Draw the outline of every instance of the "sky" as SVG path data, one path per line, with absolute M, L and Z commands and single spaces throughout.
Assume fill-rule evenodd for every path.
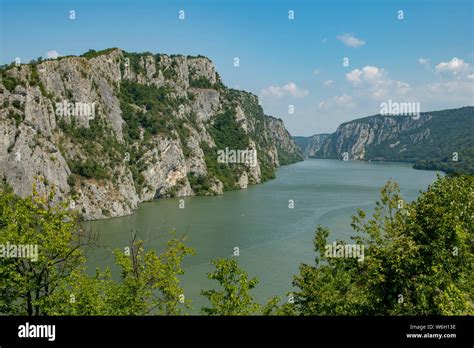
M 183 0 L 0 0 L 0 64 L 10 63 L 18 56 L 23 63 L 38 57 L 55 57 L 59 55 L 79 55 L 90 49 L 99 50 L 116 46 L 130 52 L 145 52 L 206 56 L 210 58 L 227 86 L 252 92 L 258 96 L 265 113 L 282 119 L 292 135 L 309 135 L 334 131 L 341 122 L 380 113 L 381 104 L 389 101 L 418 103 L 422 112 L 474 105 L 474 0 L 358 0 Z M 239 66 L 235 66 L 235 58 L 239 58 Z M 70 11 L 76 13 L 73 20 Z

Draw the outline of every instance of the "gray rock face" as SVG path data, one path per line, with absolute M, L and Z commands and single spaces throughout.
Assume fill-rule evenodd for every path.
M 314 157 L 318 152 L 330 136 L 330 134 L 318 134 L 308 137 L 293 137 L 299 146 L 306 158 L 307 157 Z
M 454 173 L 473 175 L 474 171 L 473 161 L 474 147 L 471 136 L 474 132 L 474 106 L 466 106 L 460 108 L 426 112 L 415 116 L 377 115 L 354 120 L 340 125 L 334 133 L 325 135 L 317 135 L 310 137 L 294 136 L 294 140 L 307 156 L 312 151 L 312 157 L 348 160 L 359 160 L 392 161 L 413 163 L 415 169 L 439 170 L 449 174 Z M 311 145 L 313 138 L 315 145 Z
M 242 91 L 230 90 L 223 86 L 212 62 L 204 57 L 193 57 L 127 53 L 118 48 L 77 57 L 67 57 L 8 68 L 2 72 L 3 79 L 0 85 L 0 175 L 21 197 L 31 194 L 32 186 L 35 182 L 40 192 L 55 186 L 57 200 L 70 200 L 70 206 L 80 211 L 85 219 L 96 219 L 130 214 L 141 202 L 163 197 L 202 194 L 220 194 L 230 185 L 241 188 L 267 180 L 279 165 L 301 160 L 302 155 L 280 120 L 264 115 L 256 96 Z M 228 139 L 221 139 L 215 125 L 225 112 L 231 113 L 250 149 L 257 150 L 258 160 L 255 166 L 244 164 L 229 164 L 227 173 L 234 173 L 233 177 L 224 177 L 216 171 L 215 151 Z M 207 186 L 195 183 L 204 180 Z
M 382 116 L 378 115 L 364 118 L 345 123 L 339 126 L 336 131 L 328 137 L 314 154 L 315 157 L 328 158 L 342 158 L 344 152 L 348 152 L 349 159 L 358 160 L 366 160 L 370 159 L 379 160 L 394 160 L 398 158 L 397 152 L 400 153 L 407 150 L 405 149 L 427 139 L 430 135 L 430 129 L 425 126 L 433 117 L 427 114 L 422 114 L 418 120 L 408 116 Z

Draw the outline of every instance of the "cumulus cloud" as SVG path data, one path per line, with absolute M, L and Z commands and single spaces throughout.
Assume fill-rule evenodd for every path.
M 410 85 L 404 82 L 390 79 L 387 72 L 382 68 L 371 66 L 366 66 L 361 69 L 355 69 L 346 74 L 346 80 L 350 82 L 355 87 L 363 87 L 362 93 L 367 94 L 370 98 L 379 99 L 385 98 L 388 96 L 399 96 L 406 95 L 410 90 Z
M 346 85 L 337 95 L 318 101 L 314 108 L 334 118 L 345 120 L 348 114 L 370 115 L 380 112 L 380 103 L 390 100 L 400 102 L 418 102 L 422 112 L 458 107 L 468 105 L 474 105 L 474 69 L 461 59 L 450 59 L 444 62 L 433 62 L 426 58 L 420 58 L 419 63 L 431 71 L 433 75 L 429 82 L 424 82 L 414 79 L 413 85 L 396 79 L 384 68 L 376 66 L 365 66 L 353 69 L 345 75 Z
M 329 87 L 333 84 L 333 80 L 327 80 L 323 82 L 323 85 L 327 87 Z
M 373 66 L 364 66 L 361 70 L 355 69 L 350 72 L 346 74 L 346 79 L 350 82 L 355 86 L 357 86 L 365 82 L 371 84 L 375 84 L 383 82 L 387 79 L 386 77 L 386 73 L 384 69 Z
M 461 105 L 474 105 L 474 73 L 472 67 L 466 62 L 454 56 L 451 60 L 441 62 L 434 67 L 434 72 L 441 78 L 436 82 L 424 84 L 417 87 L 413 92 L 424 102 L 430 104 L 444 104 L 443 107 L 457 107 Z
M 354 36 L 353 34 L 345 33 L 346 34 L 339 35 L 338 34 L 337 39 L 344 43 L 347 46 L 355 48 L 365 45 L 365 41 L 362 40 Z
M 261 94 L 264 96 L 282 97 L 289 96 L 301 98 L 307 96 L 310 92 L 306 89 L 298 87 L 294 82 L 290 82 L 282 86 L 270 86 L 261 90 Z
M 382 68 L 373 66 L 366 66 L 360 69 L 355 69 L 346 74 L 346 79 L 354 89 L 350 93 L 359 106 L 364 105 L 374 105 L 378 102 L 390 99 L 406 102 L 420 102 L 423 110 L 435 109 L 461 106 L 474 104 L 474 76 L 473 69 L 465 62 L 460 59 L 452 59 L 449 61 L 440 63 L 434 67 L 434 72 L 443 77 L 435 82 L 418 84 L 412 87 L 408 83 L 390 78 L 388 72 Z
M 51 50 L 46 53 L 46 57 L 49 59 L 55 59 L 59 57 L 61 55 L 55 50 Z
M 435 72 L 446 75 L 451 75 L 457 77 L 467 77 L 470 70 L 469 64 L 465 62 L 461 59 L 454 57 L 450 61 L 446 62 L 441 62 L 435 66 Z

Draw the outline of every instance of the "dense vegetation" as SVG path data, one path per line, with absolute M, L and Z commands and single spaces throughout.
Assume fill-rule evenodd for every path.
M 89 127 L 82 127 L 77 125 L 74 120 L 70 123 L 65 122 L 62 118 L 58 121 L 58 125 L 65 134 L 69 136 L 69 139 L 75 146 L 82 147 L 85 153 L 90 154 L 102 153 L 102 158 L 106 161 L 106 165 L 98 163 L 96 156 L 81 159 L 73 158 L 68 161 L 68 165 L 72 173 L 91 179 L 105 179 L 110 177 L 114 173 L 113 169 L 119 162 L 123 160 L 123 154 L 126 148 L 123 144 L 120 144 L 114 136 L 107 128 L 104 120 L 97 118 L 89 122 Z M 62 149 L 64 140 L 63 138 L 59 145 Z
M 236 258 L 212 260 L 215 270 L 208 274 L 209 279 L 217 281 L 218 286 L 201 292 L 209 301 L 209 306 L 202 309 L 203 314 L 216 315 L 457 315 L 474 314 L 474 244 L 474 207 L 473 202 L 474 178 L 465 176 L 440 177 L 415 202 L 404 203 L 396 183 L 388 182 L 381 192 L 381 198 L 370 216 L 360 210 L 353 218 L 354 242 L 365 247 L 363 262 L 355 258 L 332 257 L 325 252 L 330 232 L 326 227 L 318 226 L 314 241 L 315 265 L 302 264 L 293 284 L 298 290 L 291 294 L 293 300 L 283 304 L 278 297 L 271 298 L 264 307 L 256 301 L 251 292 L 258 285 L 258 279 L 250 277 L 240 268 Z M 132 236 L 129 247 L 114 252 L 116 263 L 121 271 L 120 279 L 115 281 L 109 270 L 97 270 L 95 276 L 86 275 L 82 246 L 90 243 L 94 238 L 79 227 L 76 213 L 68 208 L 67 203 L 54 204 L 54 186 L 49 194 L 41 195 L 35 189 L 32 197 L 19 198 L 6 186 L 0 191 L 0 244 L 38 244 L 41 251 L 37 260 L 4 257 L 0 259 L 0 313 L 14 315 L 117 315 L 184 314 L 191 304 L 185 297 L 178 278 L 183 272 L 181 265 L 183 258 L 194 253 L 173 233 L 166 248 L 158 255 L 154 250 L 146 251 L 144 243 Z M 348 245 L 346 241 L 336 241 L 338 246 Z
M 92 49 L 90 49 L 85 53 L 81 56 L 87 59 L 91 59 L 99 56 L 107 54 L 117 49 L 115 48 L 110 48 L 106 49 L 97 51 Z
M 324 252 L 329 232 L 325 227 L 318 227 L 314 243 L 317 256 L 314 265 L 301 265 L 299 274 L 293 282 L 300 290 L 295 293 L 295 308 L 298 313 L 306 315 L 459 315 L 474 313 L 474 281 L 473 276 L 474 246 L 472 242 L 474 232 L 473 177 L 440 177 L 415 202 L 408 204 L 400 204 L 401 199 L 397 184 L 389 182 L 381 191 L 381 199 L 377 204 L 373 215 L 369 216 L 361 210 L 353 217 L 352 227 L 357 233 L 353 238 L 353 242 L 365 246 L 365 255 L 363 263 L 354 258 L 330 258 Z M 336 243 L 344 245 L 343 240 Z
M 129 141 L 140 140 L 140 129 L 144 130 L 146 138 L 159 133 L 170 134 L 173 127 L 170 123 L 173 118 L 172 113 L 173 107 L 178 108 L 179 104 L 169 97 L 171 91 L 165 87 L 156 88 L 155 86 L 145 85 L 125 80 L 121 85 L 120 95 L 121 107 L 123 114 L 123 118 L 126 122 L 125 128 Z
M 25 198 L 16 197 L 9 188 L 3 188 L 0 197 L 0 244 L 31 245 L 39 245 L 38 259 L 0 258 L 0 313 L 5 314 L 48 315 L 143 315 L 156 313 L 167 314 L 179 314 L 190 304 L 179 296 L 184 293 L 179 284 L 178 275 L 182 273 L 181 264 L 183 257 L 194 252 L 172 235 L 166 249 L 159 255 L 152 251 L 144 251 L 143 242 L 132 238 L 129 249 L 115 251 L 115 259 L 121 270 L 120 282 L 114 282 L 109 270 L 98 270 L 95 276 L 89 276 L 84 272 L 85 262 L 82 246 L 87 245 L 94 241 L 94 237 L 81 229 L 77 223 L 78 217 L 74 211 L 69 209 L 67 202 L 52 205 L 54 188 L 48 196 L 42 196 L 35 190 L 32 196 Z
M 355 125 L 362 124 L 372 128 L 381 123 L 382 119 L 390 118 L 394 124 L 383 129 L 384 134 L 395 132 L 396 137 L 378 143 L 374 142 L 365 146 L 365 160 L 397 161 L 413 163 L 416 169 L 440 170 L 447 173 L 474 174 L 474 119 L 474 107 L 463 107 L 461 108 L 438 111 L 421 114 L 420 121 L 413 121 L 410 125 L 411 118 L 396 116 L 383 116 L 377 115 L 354 120 L 346 123 Z M 340 158 L 341 153 L 349 150 L 345 147 L 353 145 L 357 140 L 356 134 L 345 142 L 342 149 L 339 148 L 337 136 L 335 132 L 327 139 L 326 147 L 317 152 L 315 157 L 324 158 Z M 308 144 L 310 137 L 292 137 L 303 151 Z
M 234 112 L 229 109 L 217 117 L 214 122 L 209 128 L 209 132 L 215 141 L 216 147 L 210 148 L 207 144 L 203 143 L 201 145 L 205 155 L 206 166 L 209 173 L 218 178 L 223 184 L 225 190 L 232 190 L 238 188 L 236 184 L 243 170 L 243 165 L 236 163 L 218 163 L 218 151 L 223 150 L 227 147 L 230 149 L 240 149 L 244 150 L 249 148 L 249 136 L 243 130 L 236 121 Z
M 474 174 L 474 146 L 469 146 L 471 147 L 460 148 L 460 150 L 454 152 L 448 155 L 443 156 L 439 156 L 433 159 L 421 159 L 416 162 L 414 166 L 415 169 L 440 170 L 446 173 L 451 174 Z
M 0 80 L 3 85 L 9 92 L 13 92 L 13 91 L 17 85 L 25 86 L 24 82 L 18 79 L 14 76 L 6 73 L 9 69 L 11 69 L 15 67 L 14 63 L 11 63 L 13 64 L 0 66 Z
M 304 151 L 306 147 L 307 147 L 309 143 L 310 137 L 300 136 L 293 136 L 292 138 L 294 142 L 298 145 L 302 152 L 303 151 Z
M 367 147 L 367 159 L 372 159 L 383 158 L 387 160 L 408 162 L 415 163 L 415 168 L 424 169 L 431 169 L 442 170 L 449 173 L 474 174 L 474 136 L 474 107 L 465 107 L 457 109 L 440 111 L 428 113 L 432 118 L 428 121 L 422 127 L 429 130 L 429 136 L 413 142 L 410 138 L 420 130 L 415 128 L 402 132 L 397 140 L 401 143 L 394 148 L 389 145 L 394 141 L 387 141 L 375 146 Z M 406 150 L 402 151 L 399 150 L 407 143 Z

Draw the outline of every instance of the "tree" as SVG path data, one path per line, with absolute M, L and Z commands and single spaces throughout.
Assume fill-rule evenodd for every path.
M 144 252 L 143 241 L 132 239 L 130 255 L 120 250 L 115 251 L 116 262 L 121 268 L 121 282 L 118 286 L 111 308 L 119 315 L 143 315 L 150 314 L 173 315 L 182 314 L 182 307 L 189 308 L 190 301 L 185 298 L 184 291 L 180 285 L 180 281 L 177 276 L 184 274 L 181 264 L 184 257 L 190 254 L 194 254 L 194 250 L 185 246 L 183 242 L 173 237 L 168 242 L 166 250 L 158 256 L 154 250 Z
M 325 254 L 329 230 L 321 226 L 317 228 L 314 244 L 318 255 L 314 266 L 304 264 L 300 266 L 300 274 L 294 278 L 293 284 L 300 289 L 295 295 L 295 306 L 298 313 L 305 315 L 459 315 L 474 313 L 473 259 L 474 249 L 472 241 L 474 237 L 473 218 L 474 214 L 473 195 L 473 177 L 458 176 L 439 178 L 415 202 L 407 204 L 401 199 L 398 186 L 390 181 L 381 191 L 381 197 L 371 217 L 361 210 L 353 218 L 352 227 L 360 234 L 352 238 L 357 244 L 364 245 L 365 256 L 362 262 L 354 258 L 335 258 Z M 337 241 L 337 245 L 347 245 L 342 241 Z
M 0 259 L 0 311 L 5 314 L 42 315 L 49 313 L 45 305 L 45 300 L 59 289 L 66 286 L 69 277 L 79 266 L 84 261 L 80 247 L 90 242 L 90 238 L 76 225 L 78 217 L 76 213 L 68 208 L 67 202 L 54 203 L 54 186 L 50 187 L 49 193 L 41 196 L 34 185 L 32 197 L 22 198 L 15 195 L 11 189 L 5 187 L 0 189 L 0 243 L 3 253 Z
M 97 269 L 94 277 L 86 274 L 82 247 L 93 240 L 93 236 L 81 229 L 78 223 L 78 215 L 67 206 L 66 202 L 56 202 L 54 194 L 55 190 L 54 185 L 47 194 L 41 196 L 34 187 L 32 196 L 24 198 L 17 197 L 10 188 L 0 188 L 0 246 L 18 246 L 38 246 L 37 257 L 0 257 L 0 312 L 4 314 L 25 315 L 135 315 L 161 314 L 174 315 L 183 313 L 183 309 L 190 307 L 190 301 L 185 298 L 178 276 L 184 273 L 181 264 L 184 257 L 195 252 L 189 248 L 173 233 L 165 249 L 159 255 L 153 250 L 145 251 L 144 244 L 134 233 L 129 248 L 114 251 L 116 264 L 121 268 L 120 281 L 114 281 L 109 269 L 102 271 Z
M 211 306 L 202 308 L 203 313 L 209 315 L 236 315 L 271 314 L 276 310 L 279 299 L 278 297 L 271 298 L 263 308 L 249 292 L 258 284 L 258 279 L 254 277 L 249 279 L 248 275 L 240 268 L 236 259 L 221 259 L 214 259 L 210 262 L 215 266 L 216 270 L 207 274 L 209 279 L 218 281 L 222 289 L 220 291 L 213 289 L 200 292 L 209 299 Z

